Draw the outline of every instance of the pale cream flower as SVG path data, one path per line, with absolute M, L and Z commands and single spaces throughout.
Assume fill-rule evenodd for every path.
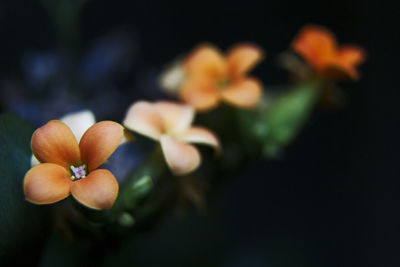
M 191 143 L 210 145 L 219 151 L 220 144 L 215 134 L 206 128 L 195 126 L 191 126 L 195 114 L 194 110 L 191 106 L 163 101 L 152 103 L 144 101 L 140 101 L 133 104 L 129 109 L 123 123 L 126 128 L 160 142 L 163 153 L 167 164 L 174 174 L 181 175 L 189 173 L 195 170 L 201 164 L 201 157 L 199 151 Z

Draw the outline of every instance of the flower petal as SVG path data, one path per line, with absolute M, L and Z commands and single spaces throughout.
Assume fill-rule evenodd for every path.
M 109 121 L 103 121 L 95 124 L 87 130 L 80 141 L 79 146 L 81 154 L 81 158 L 83 162 L 88 164 L 89 171 L 96 169 L 108 159 L 118 146 L 124 134 L 124 130 L 123 126 L 115 122 Z
M 165 130 L 169 133 L 180 133 L 184 131 L 189 128 L 194 118 L 194 110 L 192 106 L 170 102 L 164 101 L 160 101 L 154 104 L 157 109 L 161 118 L 162 118 Z
M 229 86 L 225 89 L 221 91 L 221 95 L 224 100 L 234 105 L 245 108 L 250 108 L 255 106 L 258 102 L 261 97 L 262 93 L 262 85 L 256 80 L 251 78 L 247 78 L 236 82 Z
M 186 75 L 192 78 L 197 78 L 201 79 L 206 78 L 210 78 L 215 80 L 216 78 L 226 76 L 227 74 L 227 67 L 226 60 L 218 49 L 213 46 L 209 45 L 201 45 L 195 49 L 192 53 L 190 53 L 184 62 L 183 67 Z
M 218 105 L 220 97 L 214 85 L 210 81 L 200 80 L 191 80 L 186 82 L 185 82 L 181 89 L 179 93 L 181 98 L 184 102 L 193 106 L 196 110 L 200 111 L 204 111 L 209 110 L 213 108 Z
M 123 125 L 127 128 L 145 136 L 149 137 L 155 140 L 158 140 L 160 135 L 164 131 L 163 124 L 162 120 L 154 105 L 154 104 L 144 101 L 140 101 L 133 104 L 129 109 L 127 113 L 123 122 Z
M 72 182 L 69 178 L 68 172 L 62 167 L 56 164 L 48 163 L 42 163 L 30 169 L 26 174 L 24 180 L 24 191 L 26 199 L 30 202 L 37 204 L 48 204 L 56 202 L 61 200 L 69 196 L 70 192 L 70 186 Z
M 234 47 L 227 53 L 227 57 L 228 65 L 231 75 L 235 77 L 241 75 L 245 74 L 252 69 L 255 65 L 261 61 L 264 56 L 263 50 L 254 45 L 250 44 L 239 44 Z
M 317 70 L 320 71 L 326 66 L 327 62 L 331 61 L 334 56 L 336 48 L 336 41 L 332 33 L 326 29 L 316 26 L 310 25 L 304 27 L 300 32 L 298 36 L 294 41 L 292 45 L 294 50 L 299 54 L 313 67 Z
M 355 46 L 347 45 L 343 45 L 337 52 L 336 56 L 337 60 L 346 64 L 347 65 L 357 66 L 358 65 L 365 61 L 366 57 L 366 53 L 362 48 Z
M 78 141 L 79 142 L 81 138 L 88 128 L 92 126 L 96 122 L 94 114 L 89 110 L 84 110 L 82 111 L 68 114 L 59 119 L 63 122 L 71 129 L 72 132 L 75 136 Z
M 118 194 L 119 186 L 113 174 L 109 171 L 105 169 L 98 169 L 93 171 L 86 177 L 77 181 L 73 182 L 71 186 L 71 193 L 75 199 L 84 205 L 90 208 L 97 209 L 107 209 L 111 208 L 114 203 L 116 199 Z
M 75 137 L 69 128 L 62 121 L 52 120 L 35 131 L 32 137 L 31 144 L 32 152 L 39 161 L 43 163 L 54 163 L 62 166 L 68 169 L 70 164 L 78 162 L 80 158 L 79 148 Z
M 220 143 L 216 135 L 211 131 L 203 127 L 194 126 L 189 129 L 181 136 L 180 135 L 180 140 L 187 142 L 199 144 L 205 144 L 209 145 L 213 147 L 218 151 L 220 150 Z
M 173 173 L 177 175 L 183 175 L 191 172 L 197 168 L 200 165 L 201 159 L 199 151 L 193 146 L 184 142 L 175 139 L 167 135 L 161 135 L 160 139 L 162 150 L 166 160 L 167 164 L 170 168 Z
M 356 67 L 364 61 L 366 57 L 366 53 L 360 48 L 355 46 L 351 46 L 347 45 L 348 46 L 343 46 L 337 51 L 334 59 L 330 62 L 325 71 L 328 76 L 340 78 L 344 76 L 350 77 L 352 79 L 358 79 L 358 73 Z
M 160 76 L 159 79 L 159 83 L 164 92 L 171 95 L 176 95 L 177 92 L 185 77 L 185 73 L 182 67 L 182 64 L 180 60 L 175 62 L 165 70 L 163 72 Z

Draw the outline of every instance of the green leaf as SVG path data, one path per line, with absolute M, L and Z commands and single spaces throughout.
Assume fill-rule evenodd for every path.
M 158 143 L 154 150 L 142 165 L 128 173 L 124 181 L 120 186 L 120 190 L 117 198 L 112 208 L 108 210 L 93 210 L 82 205 L 75 201 L 71 200 L 73 204 L 91 223 L 95 223 L 99 227 L 107 225 L 112 227 L 114 232 L 121 230 L 114 227 L 116 223 L 116 227 L 123 226 L 123 228 L 133 226 L 137 219 L 135 215 L 138 209 L 147 208 L 141 202 L 151 194 L 161 175 L 166 168 L 164 157 L 162 153 L 161 147 Z
M 266 114 L 267 135 L 263 148 L 264 152 L 267 156 L 275 156 L 279 151 L 281 147 L 289 144 L 298 133 L 308 118 L 314 106 L 318 90 L 318 83 L 308 83 L 293 89 L 290 92 L 283 94 L 276 99 L 269 108 Z
M 165 161 L 160 146 L 156 145 L 154 151 L 150 154 L 148 159 L 137 169 L 133 170 L 128 176 L 123 185 L 117 200 L 113 208 L 114 212 L 119 212 L 122 210 L 128 210 L 132 211 L 144 197 L 148 195 L 154 187 L 156 181 L 165 169 L 166 167 L 164 161 Z
M 47 213 L 47 208 L 36 206 L 25 201 L 23 190 L 23 180 L 25 173 L 30 169 L 30 158 L 31 154 L 30 145 L 30 140 L 34 129 L 30 124 L 15 115 L 6 113 L 0 115 L 0 227 L 0 260 L 8 260 L 20 253 L 23 247 L 34 244 L 35 249 L 40 249 L 45 237 L 44 232 L 47 226 L 45 220 Z M 27 261 L 26 257 L 19 257 L 18 261 Z

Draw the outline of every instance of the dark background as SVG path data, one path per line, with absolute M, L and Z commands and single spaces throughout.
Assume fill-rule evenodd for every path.
M 133 52 L 132 61 L 114 85 L 131 97 L 121 102 L 121 110 L 138 97 L 157 98 L 154 79 L 161 69 L 177 56 L 204 41 L 209 41 L 224 49 L 239 41 L 249 41 L 257 43 L 267 51 L 267 59 L 254 71 L 268 87 L 285 82 L 286 73 L 276 67 L 276 56 L 287 48 L 298 30 L 307 22 L 325 26 L 333 31 L 341 43 L 355 43 L 363 46 L 368 52 L 368 61 L 361 67 L 362 77 L 359 82 L 340 84 L 348 96 L 348 104 L 336 111 L 317 110 L 297 139 L 279 160 L 255 162 L 232 177 L 219 191 L 208 196 L 208 213 L 200 216 L 194 210 L 182 217 L 171 214 L 152 231 L 139 236 L 119 251 L 111 251 L 106 258 L 108 263 L 143 266 L 366 266 L 400 266 L 400 243 L 398 137 L 399 114 L 398 110 L 399 32 L 399 9 L 390 1 L 252 1 L 93 1 L 86 2 L 80 21 L 80 38 L 76 57 L 84 57 L 84 53 L 102 36 L 121 32 L 130 38 L 129 47 Z M 23 55 L 30 51 L 45 51 L 60 48 L 60 39 L 48 15 L 38 1 L 1 1 L 0 6 L 0 67 L 3 90 L 2 110 L 12 109 L 5 102 L 12 89 L 3 89 L 11 81 L 27 79 L 23 68 Z

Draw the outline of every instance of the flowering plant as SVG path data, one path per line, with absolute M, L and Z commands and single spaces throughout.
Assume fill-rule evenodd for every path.
M 131 96 L 128 104 L 117 97 L 107 96 L 106 105 L 91 105 L 101 111 L 121 100 L 124 112 L 118 114 L 116 121 L 104 120 L 96 123 L 92 112 L 87 110 L 67 115 L 57 120 L 59 114 L 51 113 L 51 121 L 32 121 L 40 126 L 35 131 L 31 125 L 17 115 L 0 114 L 1 166 L 2 190 L 8 190 L 6 203 L 18 203 L 21 212 L 39 219 L 33 223 L 39 232 L 44 230 L 39 226 L 51 224 L 66 239 L 87 241 L 93 246 L 112 240 L 123 241 L 160 221 L 164 214 L 174 209 L 187 210 L 192 206 L 201 212 L 206 209 L 206 189 L 230 179 L 229 174 L 238 171 L 248 163 L 261 158 L 266 161 L 280 156 L 282 151 L 292 142 L 307 122 L 312 111 L 316 105 L 323 102 L 327 91 L 338 82 L 346 79 L 355 80 L 361 78 L 357 68 L 366 58 L 365 50 L 353 45 L 339 46 L 331 32 L 324 28 L 315 25 L 302 28 L 291 44 L 292 51 L 281 56 L 280 64 L 288 70 L 292 80 L 274 91 L 269 88 L 263 74 L 250 74 L 266 59 L 264 49 L 257 45 L 249 43 L 239 43 L 230 48 L 225 55 L 215 45 L 201 44 L 176 61 L 174 65 L 160 72 L 159 86 L 167 95 L 156 101 L 141 99 L 135 102 Z M 7 222 L 14 220 L 6 217 Z

